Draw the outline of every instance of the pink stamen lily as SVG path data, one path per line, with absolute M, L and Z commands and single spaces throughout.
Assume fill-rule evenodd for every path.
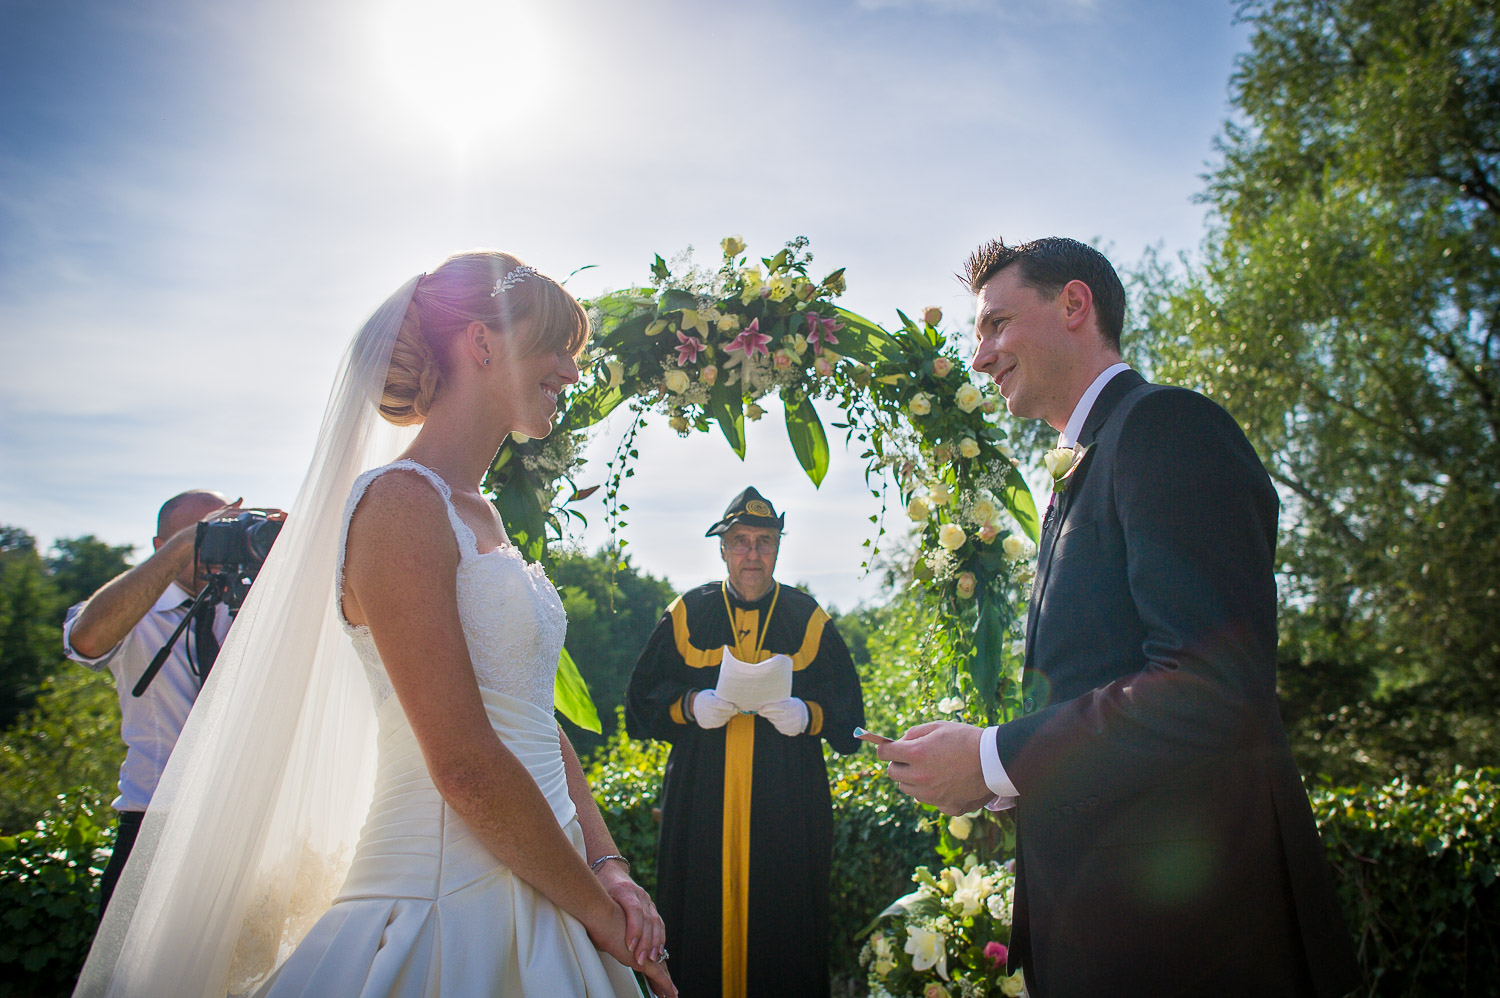
M 760 332 L 757 318 L 751 322 L 738 336 L 725 347 L 726 352 L 739 354 L 727 362 L 726 366 L 732 366 L 757 353 L 763 356 L 769 356 L 767 345 L 772 337 Z
M 679 331 L 677 335 L 680 345 L 676 348 L 678 366 L 684 366 L 690 363 L 696 363 L 699 356 L 706 347 L 704 342 L 698 337 L 687 335 Z
M 812 345 L 815 353 L 821 354 L 824 344 L 833 345 L 838 343 L 837 337 L 833 335 L 834 331 L 842 329 L 843 325 L 833 318 L 824 318 L 810 312 L 807 316 L 808 332 L 807 337 L 808 343 Z

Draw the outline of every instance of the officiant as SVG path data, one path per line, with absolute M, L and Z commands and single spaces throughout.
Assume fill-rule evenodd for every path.
M 668 606 L 635 666 L 626 695 L 626 725 L 631 736 L 672 742 L 661 799 L 656 902 L 666 923 L 670 970 L 683 994 L 745 998 L 761 996 L 827 996 L 828 978 L 829 875 L 832 850 L 832 812 L 822 741 L 844 755 L 858 748 L 852 729 L 865 723 L 860 683 L 847 648 L 829 616 L 808 593 L 777 583 L 773 576 L 786 519 L 755 488 L 740 492 L 705 536 L 716 537 L 728 577 L 685 592 Z

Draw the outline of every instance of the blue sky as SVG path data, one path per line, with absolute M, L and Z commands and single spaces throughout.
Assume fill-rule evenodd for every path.
M 1190 251 L 1203 235 L 1203 208 L 1193 202 L 1224 120 L 1234 56 L 1247 42 L 1227 0 L 829 0 L 746 4 L 581 0 L 279 0 L 234 6 L 172 0 L 0 0 L 0 448 L 0 520 L 50 540 L 88 533 L 148 550 L 156 506 L 182 488 L 212 486 L 253 503 L 290 505 L 304 471 L 339 352 L 364 316 L 398 284 L 461 248 L 504 247 L 556 276 L 593 264 L 570 285 L 583 295 L 643 281 L 651 257 L 695 246 L 710 261 L 722 236 L 736 232 L 766 256 L 797 234 L 810 237 L 818 270 L 848 267 L 847 307 L 888 323 L 896 310 L 939 304 L 955 319 L 970 307 L 951 274 L 978 241 L 1064 234 L 1095 241 L 1128 266 L 1149 246 Z M 639 565 L 684 587 L 715 575 L 713 547 L 700 534 L 743 484 L 755 483 L 790 514 L 780 575 L 845 608 L 876 591 L 858 569 L 872 511 L 857 458 L 839 452 L 820 491 L 800 477 L 777 417 L 752 427 L 749 459 L 741 466 L 717 436 L 681 441 L 665 431 L 648 433 L 630 493 L 632 549 Z M 583 482 L 599 479 L 620 427 L 608 423 L 594 440 Z

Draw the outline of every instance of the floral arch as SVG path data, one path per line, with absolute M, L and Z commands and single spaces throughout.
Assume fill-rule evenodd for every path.
M 892 484 L 905 514 L 921 531 L 913 575 L 932 608 L 926 683 L 984 719 L 1010 715 L 1018 652 L 1014 645 L 1039 524 L 1034 498 L 1004 444 L 998 394 L 973 384 L 955 346 L 939 330 L 941 313 L 927 308 L 918 323 L 899 311 L 900 327 L 890 331 L 833 303 L 845 289 L 843 268 L 814 281 L 806 239 L 796 239 L 775 255 L 752 263 L 739 237 L 724 238 L 722 264 L 712 272 L 681 260 L 676 272 L 657 254 L 650 285 L 611 293 L 587 302 L 595 331 L 581 381 L 562 400 L 559 426 L 545 440 L 508 439 L 484 483 L 517 543 L 535 560 L 576 512 L 568 507 L 599 488 L 578 489 L 570 477 L 589 430 L 623 404 L 635 414 L 611 461 L 604 496 L 617 552 L 623 545 L 621 487 L 632 473 L 635 435 L 648 417 L 661 415 L 681 437 L 716 427 L 742 460 L 746 449 L 745 421 L 766 416 L 765 400 L 778 395 L 794 455 L 816 487 L 830 464 L 829 438 L 812 400 L 837 400 L 845 420 L 833 425 L 866 462 L 865 482 L 883 505 L 865 544 L 872 558 L 883 535 Z M 558 685 L 558 707 L 569 719 L 598 731 L 598 718 L 566 651 Z

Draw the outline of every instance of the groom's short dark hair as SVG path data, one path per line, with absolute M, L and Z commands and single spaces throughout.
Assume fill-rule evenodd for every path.
M 1098 250 L 1076 240 L 1064 237 L 1046 237 L 1008 248 L 1000 239 L 986 241 L 972 253 L 958 277 L 976 296 L 987 281 L 1011 265 L 1019 265 L 1022 283 L 1048 296 L 1056 296 L 1069 281 L 1080 280 L 1090 287 L 1101 333 L 1108 344 L 1119 351 L 1125 313 L 1125 295 L 1121 280 L 1112 265 Z

